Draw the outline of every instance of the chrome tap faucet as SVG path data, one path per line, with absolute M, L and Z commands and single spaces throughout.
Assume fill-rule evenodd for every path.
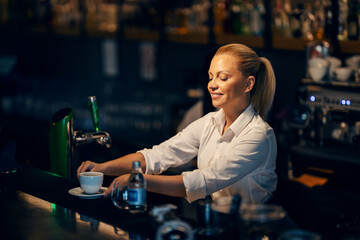
M 90 132 L 84 133 L 81 131 L 75 131 L 74 133 L 73 140 L 74 146 L 77 147 L 80 145 L 87 144 L 92 142 L 96 142 L 101 145 L 107 147 L 105 148 L 110 148 L 112 143 L 111 140 L 110 134 L 104 131 Z

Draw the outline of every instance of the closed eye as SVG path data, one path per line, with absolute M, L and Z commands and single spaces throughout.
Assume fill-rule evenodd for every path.
M 210 82 L 213 78 L 213 73 L 212 75 L 209 71 L 208 75 L 209 73 L 209 80 Z

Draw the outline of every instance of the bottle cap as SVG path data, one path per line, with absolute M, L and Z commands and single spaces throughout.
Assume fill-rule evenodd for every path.
M 139 168 L 141 166 L 140 161 L 133 161 L 132 165 L 134 169 L 135 168 Z

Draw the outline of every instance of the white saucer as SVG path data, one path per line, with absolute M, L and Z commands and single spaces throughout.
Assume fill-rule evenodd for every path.
M 72 189 L 71 189 L 67 192 L 70 194 L 74 196 L 76 196 L 83 199 L 95 199 L 103 197 L 104 193 L 105 192 L 107 188 L 105 187 L 101 187 L 98 193 L 94 194 L 85 194 L 81 188 L 82 187 L 77 187 Z

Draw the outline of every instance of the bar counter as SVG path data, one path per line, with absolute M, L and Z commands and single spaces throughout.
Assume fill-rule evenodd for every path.
M 43 170 L 30 166 L 26 166 L 15 172 L 0 173 L 0 230 L 0 239 L 94 239 L 157 239 L 156 234 L 160 224 L 148 212 L 134 214 L 114 206 L 110 198 L 82 199 L 69 194 L 69 190 L 79 186 L 78 181 L 67 179 Z M 194 233 L 194 229 L 201 227 L 201 220 L 197 218 L 199 210 L 199 202 L 189 204 L 183 198 L 174 198 L 156 194 L 147 193 L 148 210 L 157 205 L 170 203 L 178 207 L 175 215 L 176 219 L 186 223 Z M 297 227 L 287 216 L 280 226 L 281 231 Z M 228 232 L 222 235 L 222 239 L 231 239 L 235 232 Z M 212 236 L 204 238 L 196 236 L 187 239 L 219 239 Z M 232 225 L 231 221 L 225 224 Z
M 0 225 L 2 230 L 0 233 L 0 239 L 118 239 L 140 239 L 153 238 L 156 227 L 153 219 L 149 214 L 143 213 L 132 214 L 127 211 L 116 208 L 113 204 L 110 198 L 86 199 L 82 199 L 69 194 L 68 190 L 79 186 L 78 182 L 58 176 L 49 172 L 32 167 L 25 167 L 18 171 L 0 175 Z M 150 193 L 148 195 L 149 207 L 156 204 L 167 203 L 168 198 L 159 198 L 160 197 Z

